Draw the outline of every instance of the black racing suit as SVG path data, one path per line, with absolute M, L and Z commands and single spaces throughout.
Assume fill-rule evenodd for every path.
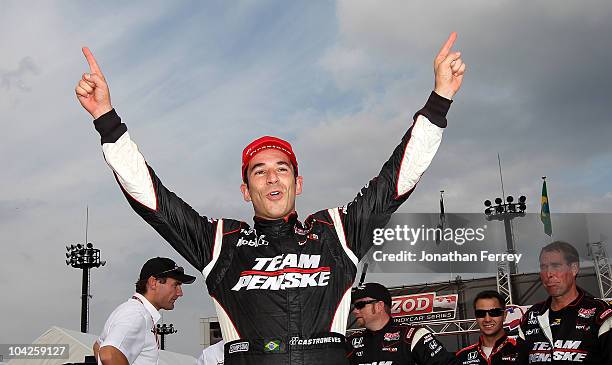
M 361 330 L 351 335 L 348 339 L 350 349 L 348 355 L 351 365 L 451 365 L 458 364 L 453 354 L 446 351 L 442 344 L 436 339 L 430 331 L 425 328 L 394 323 L 390 319 L 383 328 L 377 331 Z
M 524 345 L 523 340 L 519 338 L 511 338 L 504 334 L 501 338 L 497 340 L 488 358 L 487 357 L 482 348 L 482 342 L 480 337 L 479 342 L 459 350 L 456 355 L 461 365 L 504 365 L 517 364 L 521 365 L 523 363 L 518 359 L 521 355 L 521 351 Z
M 392 214 L 407 198 L 430 163 L 440 143 L 450 101 L 432 93 L 425 106 L 415 116 L 414 122 L 377 176 L 345 207 L 322 210 L 307 217 L 302 225 L 294 214 L 286 219 L 268 221 L 255 218 L 254 226 L 235 219 L 217 219 L 201 216 L 163 184 L 141 154 L 114 109 L 93 122 L 100 134 L 104 155 L 132 208 L 163 237 L 191 264 L 204 275 L 208 290 L 214 302 L 225 342 L 225 359 L 227 365 L 247 363 L 254 364 L 345 364 L 344 337 L 350 306 L 351 289 L 356 273 L 356 265 L 372 245 L 372 229 L 386 225 Z
M 553 312 L 550 307 L 551 297 L 546 301 L 535 304 L 523 316 L 519 334 L 524 339 L 529 364 L 563 364 L 612 365 L 612 337 L 610 330 L 612 323 L 612 310 L 607 303 L 589 296 L 582 289 L 578 288 L 579 295 L 574 301 L 559 311 Z

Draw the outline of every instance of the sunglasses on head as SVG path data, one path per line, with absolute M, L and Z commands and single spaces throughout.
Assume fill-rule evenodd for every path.
M 353 307 L 356 309 L 360 310 L 364 308 L 367 304 L 371 304 L 379 301 L 380 300 L 372 299 L 374 300 L 361 301 L 353 303 Z
M 484 318 L 488 312 L 490 317 L 499 317 L 503 316 L 504 312 L 504 309 L 500 308 L 493 308 L 491 309 L 485 310 L 481 309 L 477 309 L 475 310 L 475 314 L 476 318 Z

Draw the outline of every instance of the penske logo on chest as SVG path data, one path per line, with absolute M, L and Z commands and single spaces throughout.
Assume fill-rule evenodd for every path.
M 551 358 L 555 361 L 562 361 L 583 362 L 588 355 L 587 351 L 580 349 L 581 341 L 567 340 L 556 340 L 553 347 L 547 342 L 534 342 L 531 350 L 529 354 L 530 363 L 545 362 L 550 362 Z
M 330 267 L 320 267 L 320 255 L 296 254 L 285 254 L 269 258 L 255 258 L 255 263 L 251 270 L 246 270 L 241 273 L 239 278 L 232 290 L 236 291 L 257 289 L 268 290 L 283 290 L 289 288 L 293 288 L 315 286 L 327 286 L 330 274 Z

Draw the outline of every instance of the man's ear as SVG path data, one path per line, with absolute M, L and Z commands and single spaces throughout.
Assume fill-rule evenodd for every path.
M 152 276 L 150 276 L 147 280 L 147 292 L 151 291 L 156 290 L 156 289 L 158 282 L 156 278 Z
M 578 277 L 577 276 L 579 272 L 579 267 L 578 263 L 573 263 L 570 265 L 571 269 L 571 270 L 574 275 L 574 277 Z
M 243 199 L 247 202 L 250 202 L 251 200 L 250 194 L 249 192 L 248 185 L 244 183 L 242 184 L 241 184 L 240 188 L 243 195 Z
M 302 193 L 303 181 L 303 177 L 301 176 L 297 176 L 296 179 L 296 195 L 300 195 Z

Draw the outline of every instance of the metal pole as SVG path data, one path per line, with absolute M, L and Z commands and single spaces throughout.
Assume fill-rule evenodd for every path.
M 458 300 L 458 309 L 459 319 L 462 320 L 466 319 L 467 315 L 466 313 L 465 292 L 465 286 L 460 275 L 458 275 L 455 280 L 456 288 L 457 286 Z M 461 348 L 467 347 L 469 344 L 469 338 L 467 333 L 464 333 L 460 336 L 461 340 Z
M 506 199 L 504 189 L 502 172 L 500 156 L 499 152 L 498 155 L 498 162 L 499 168 L 500 178 L 502 193 L 502 198 L 504 202 Z
M 87 317 L 88 311 L 89 289 L 89 268 L 83 268 L 82 283 L 82 294 L 81 317 L 81 333 L 87 333 L 88 329 L 88 322 Z
M 506 214 L 504 218 L 505 236 L 506 234 L 507 250 L 509 254 L 515 254 L 515 250 L 511 226 L 511 218 Z M 510 260 L 509 265 L 510 274 L 512 275 L 517 273 L 516 263 Z

